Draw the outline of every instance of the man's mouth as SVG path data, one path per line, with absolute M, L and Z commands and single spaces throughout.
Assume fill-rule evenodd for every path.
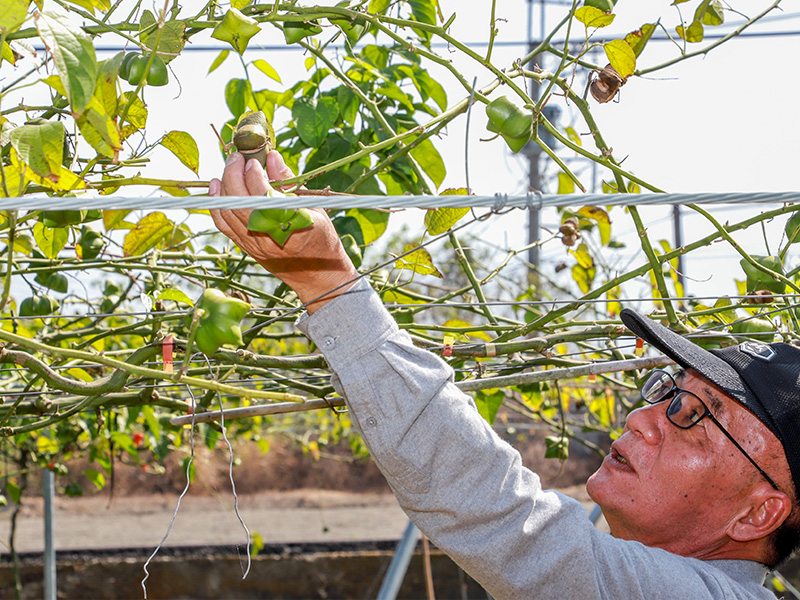
M 633 471 L 633 469 L 629 462 L 627 458 L 620 453 L 617 447 L 612 444 L 610 454 L 610 459 L 619 465 L 623 466 Z

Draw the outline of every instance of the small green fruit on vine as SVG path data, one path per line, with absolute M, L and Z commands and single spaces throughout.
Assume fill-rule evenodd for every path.
M 514 153 L 519 152 L 530 139 L 533 133 L 533 117 L 532 113 L 513 104 L 505 95 L 491 102 L 486 109 L 488 120 L 487 129 L 492 132 L 500 134 Z
M 214 29 L 212 33 L 212 37 L 221 41 L 228 42 L 240 55 L 244 52 L 248 45 L 250 39 L 261 30 L 258 22 L 254 19 L 245 15 L 236 8 L 231 8 L 225 15 L 223 19 Z
M 241 322 L 251 307 L 249 303 L 227 296 L 219 290 L 209 288 L 205 290 L 194 310 L 199 313 L 198 325 L 195 342 L 200 351 L 207 355 L 213 355 L 222 345 L 227 344 L 238 346 L 243 344 L 241 329 Z M 188 328 L 191 324 L 191 316 L 188 316 L 186 324 Z
M 23 317 L 34 317 L 45 316 L 53 314 L 58 310 L 59 304 L 56 300 L 49 296 L 45 295 L 34 294 L 34 295 L 22 301 L 19 308 L 19 315 Z

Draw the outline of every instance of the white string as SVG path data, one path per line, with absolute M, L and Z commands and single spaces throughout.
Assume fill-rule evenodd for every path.
M 188 391 L 191 398 L 192 415 L 190 433 L 190 456 L 186 468 L 186 484 L 182 492 L 179 496 L 172 516 L 167 529 L 161 541 L 152 553 L 148 558 L 143 567 L 145 575 L 141 582 L 144 600 L 147 600 L 147 593 L 146 582 L 150 575 L 147 567 L 160 550 L 170 533 L 180 507 L 181 501 L 188 491 L 191 481 L 190 473 L 192 464 L 194 459 L 194 451 L 195 449 L 194 436 L 196 420 L 196 402 L 195 397 L 190 387 L 186 385 Z

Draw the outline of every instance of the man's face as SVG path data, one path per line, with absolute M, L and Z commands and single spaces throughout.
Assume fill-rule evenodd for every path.
M 628 418 L 622 436 L 612 444 L 612 450 L 587 484 L 588 493 L 601 507 L 614 535 L 619 538 L 635 540 L 679 554 L 701 558 L 708 556 L 725 537 L 725 529 L 748 496 L 752 485 L 763 480 L 758 472 L 725 436 L 717 425 L 707 418 L 689 429 L 683 430 L 670 423 L 665 415 L 669 400 L 632 411 Z M 678 382 L 679 387 L 697 395 L 730 433 L 757 462 L 771 442 L 772 435 L 762 423 L 737 402 L 692 371 L 688 371 Z

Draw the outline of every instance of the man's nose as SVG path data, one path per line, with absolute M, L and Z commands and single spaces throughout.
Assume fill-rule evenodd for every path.
M 667 402 L 651 405 L 647 405 L 637 409 L 628 414 L 626 421 L 626 429 L 643 438 L 646 443 L 655 445 L 659 444 L 663 437 L 663 428 L 667 420 L 665 411 Z

